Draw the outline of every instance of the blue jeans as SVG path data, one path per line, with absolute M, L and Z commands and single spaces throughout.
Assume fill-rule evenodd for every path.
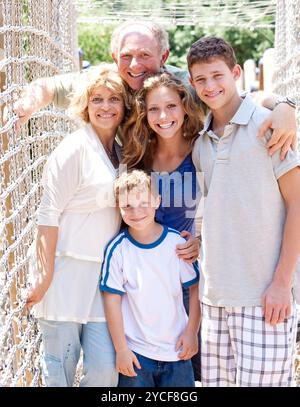
M 49 321 L 50 320 L 39 319 L 39 324 L 42 335 L 42 339 L 44 351 L 42 366 L 44 376 L 47 387 L 69 387 L 73 385 L 77 365 L 80 355 L 81 347 L 83 351 L 83 376 L 80 382 L 80 387 L 116 387 L 118 380 L 118 374 L 115 368 L 115 352 L 107 326 L 106 322 L 89 322 L 84 324 L 73 322 Z
M 191 360 L 185 361 L 180 361 L 164 362 L 151 359 L 135 353 L 141 365 L 141 369 L 134 368 L 138 376 L 134 377 L 131 377 L 119 374 L 119 382 L 118 387 L 194 387 L 195 385 L 192 365 Z

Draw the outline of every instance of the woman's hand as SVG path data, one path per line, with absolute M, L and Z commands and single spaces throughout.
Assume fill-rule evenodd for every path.
M 200 250 L 200 246 L 198 238 L 193 237 L 190 232 L 186 231 L 182 231 L 181 236 L 188 239 L 185 243 L 176 245 L 176 252 L 179 258 L 190 264 L 197 260 Z
M 26 306 L 30 308 L 36 304 L 41 301 L 48 289 L 51 281 L 44 280 L 42 281 L 37 283 L 34 288 L 31 289 L 27 297 L 26 304 Z

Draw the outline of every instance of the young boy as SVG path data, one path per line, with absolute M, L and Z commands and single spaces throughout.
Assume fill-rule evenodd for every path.
M 123 220 L 128 226 L 109 243 L 106 249 L 102 269 L 100 288 L 104 292 L 105 314 L 116 352 L 116 367 L 119 374 L 119 387 L 171 387 L 194 386 L 194 379 L 191 358 L 198 350 L 197 333 L 199 328 L 200 308 L 198 297 L 198 285 L 199 273 L 197 265 L 192 266 L 179 259 L 175 251 L 177 244 L 184 241 L 179 232 L 155 222 L 155 210 L 159 207 L 160 197 L 152 186 L 150 177 L 142 171 L 135 170 L 130 173 L 124 173 L 116 180 L 115 189 L 117 201 Z M 188 318 L 183 305 L 182 286 L 190 288 L 190 313 Z
M 263 140 L 256 138 L 257 129 L 269 113 L 266 109 L 256 106 L 248 95 L 242 100 L 237 90 L 236 83 L 242 69 L 237 64 L 232 46 L 220 38 L 209 37 L 200 39 L 192 45 L 187 58 L 192 83 L 199 97 L 207 104 L 211 111 L 193 149 L 193 160 L 197 170 L 204 173 L 206 196 L 203 216 L 200 296 L 202 311 L 201 338 L 202 386 L 290 386 L 292 382 L 293 363 L 296 329 L 296 309 L 293 296 L 294 284 L 294 271 L 297 267 L 300 245 L 300 177 L 299 162 L 295 153 L 289 151 L 285 160 L 281 161 L 278 152 L 270 158 L 266 145 L 268 137 Z

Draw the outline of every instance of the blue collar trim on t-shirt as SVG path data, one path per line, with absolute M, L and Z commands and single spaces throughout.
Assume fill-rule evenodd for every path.
M 126 236 L 129 240 L 132 243 L 136 246 L 140 248 L 146 249 L 150 249 L 155 247 L 157 246 L 164 240 L 168 233 L 168 227 L 164 225 L 162 225 L 163 227 L 163 231 L 161 235 L 155 242 L 148 244 L 144 244 L 139 242 L 133 238 L 130 234 L 127 227 L 125 230 L 125 234 Z

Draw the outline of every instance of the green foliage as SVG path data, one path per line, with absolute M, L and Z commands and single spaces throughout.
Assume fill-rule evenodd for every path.
M 168 29 L 170 42 L 170 55 L 167 62 L 169 64 L 184 68 L 186 67 L 186 55 L 191 44 L 204 35 L 216 35 L 224 38 L 231 43 L 235 50 L 238 62 L 243 65 L 244 61 L 250 58 L 254 58 L 257 62 L 262 56 L 265 49 L 273 46 L 274 40 L 274 30 L 265 28 L 253 30 L 248 29 L 228 28 L 219 28 L 217 27 L 204 29 L 196 26 L 176 26 Z M 110 47 L 110 39 L 114 26 L 106 25 L 87 25 L 81 24 L 78 26 L 79 44 L 84 53 L 84 59 L 89 61 L 93 65 L 102 61 L 111 62 Z
M 266 49 L 274 46 L 274 31 L 266 28 L 257 30 L 230 28 L 215 28 L 205 29 L 194 26 L 179 26 L 168 30 L 170 43 L 170 56 L 167 63 L 184 68 L 186 67 L 186 56 L 191 44 L 203 36 L 212 35 L 222 37 L 232 45 L 235 51 L 238 63 L 242 65 L 248 59 L 255 59 L 257 62 L 261 58 L 263 53 Z
M 184 68 L 186 67 L 186 56 L 188 51 L 191 44 L 204 35 L 203 29 L 198 27 L 192 26 L 179 26 L 168 29 L 170 46 L 170 55 L 167 62 L 168 64 Z
M 254 59 L 257 63 L 262 56 L 266 49 L 274 46 L 274 30 L 266 28 L 256 29 L 257 30 L 245 29 L 228 28 L 226 29 L 213 29 L 207 30 L 207 35 L 215 35 L 223 37 L 227 41 L 231 44 L 235 51 L 238 63 L 241 65 L 248 59 Z
M 110 51 L 110 42 L 111 36 L 114 26 L 109 25 L 105 25 L 101 26 L 96 24 L 91 24 L 87 25 L 83 24 L 79 24 L 77 28 L 78 32 L 78 40 L 79 46 L 82 50 L 84 52 L 83 59 L 89 61 L 91 65 L 95 65 L 100 62 L 112 62 Z

